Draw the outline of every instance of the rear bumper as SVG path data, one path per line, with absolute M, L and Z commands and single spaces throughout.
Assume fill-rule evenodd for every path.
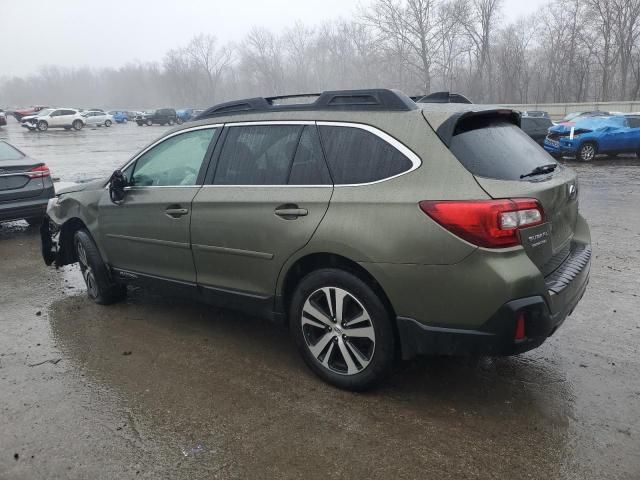
M 49 198 L 51 198 L 55 195 L 52 186 L 49 193 L 46 189 L 43 194 L 35 198 L 30 198 L 4 203 L 0 203 L 0 221 L 7 221 L 18 220 L 28 218 L 44 217 L 46 213 L 46 210 Z
M 425 354 L 460 355 L 511 355 L 525 352 L 541 345 L 548 337 L 552 335 L 571 313 L 584 294 L 589 278 L 591 250 L 588 245 L 571 253 L 567 261 L 545 280 L 548 290 L 549 303 L 543 296 L 534 296 L 513 300 L 506 303 L 488 320 L 477 329 L 453 328 L 437 325 L 429 325 L 411 318 L 398 317 L 397 322 L 402 351 L 402 357 L 406 359 Z M 517 318 L 524 314 L 525 324 L 525 338 L 516 341 L 516 330 Z

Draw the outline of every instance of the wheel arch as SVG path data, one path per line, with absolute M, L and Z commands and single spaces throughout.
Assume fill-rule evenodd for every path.
M 77 262 L 77 255 L 74 246 L 74 237 L 76 232 L 82 229 L 89 230 L 83 220 L 78 217 L 73 217 L 64 222 L 60 228 L 60 233 L 58 241 L 59 248 L 56 260 L 56 265 L 61 266 Z
M 372 273 L 358 263 L 342 255 L 326 252 L 314 252 L 303 256 L 295 260 L 280 277 L 276 294 L 276 311 L 282 313 L 282 319 L 285 325 L 289 325 L 287 320 L 292 297 L 296 286 L 305 276 L 314 271 L 325 268 L 334 268 L 346 271 L 354 275 L 367 284 L 381 300 L 389 315 L 397 342 L 400 346 L 395 311 L 387 294 Z

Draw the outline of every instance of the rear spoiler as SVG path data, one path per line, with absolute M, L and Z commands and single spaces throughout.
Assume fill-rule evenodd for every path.
M 478 111 L 462 111 L 454 113 L 437 128 L 436 133 L 444 144 L 449 148 L 453 137 L 458 134 L 476 128 L 479 121 L 480 122 L 499 119 L 513 124 L 519 127 L 521 126 L 521 115 L 518 111 L 507 109 L 490 109 Z

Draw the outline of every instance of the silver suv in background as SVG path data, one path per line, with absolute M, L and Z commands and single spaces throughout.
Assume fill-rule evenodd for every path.
M 21 126 L 33 131 L 37 130 L 42 131 L 46 131 L 50 128 L 63 128 L 66 130 L 74 129 L 75 130 L 80 130 L 85 126 L 86 122 L 79 110 L 70 108 L 48 108 L 42 110 L 36 115 L 22 117 L 21 122 Z

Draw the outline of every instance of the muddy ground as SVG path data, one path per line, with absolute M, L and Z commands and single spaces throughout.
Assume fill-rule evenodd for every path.
M 0 479 L 203 478 L 432 478 L 639 479 L 640 471 L 640 160 L 629 158 L 573 166 L 579 170 L 581 207 L 592 228 L 594 252 L 591 281 L 584 299 L 556 335 L 536 350 L 514 358 L 425 358 L 400 365 L 395 375 L 379 389 L 365 394 L 344 393 L 319 381 L 301 362 L 285 330 L 259 319 L 132 290 L 126 303 L 102 308 L 88 301 L 78 270 L 72 266 L 58 271 L 45 268 L 40 258 L 38 233 L 20 222 L 0 226 Z M 22 133 L 11 118 L 9 128 L 0 129 L 0 138 L 8 138 L 35 157 L 45 160 L 62 180 L 78 181 L 111 171 L 164 129 L 128 125 L 78 132 Z

